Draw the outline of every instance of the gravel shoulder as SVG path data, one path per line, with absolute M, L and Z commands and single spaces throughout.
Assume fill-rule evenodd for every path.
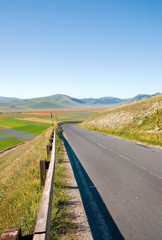
M 87 219 L 82 202 L 79 190 L 73 172 L 69 159 L 66 152 L 65 148 L 64 146 L 64 151 L 65 153 L 64 158 L 64 162 L 66 169 L 66 174 L 67 172 L 66 178 L 69 188 L 67 188 L 67 195 L 70 196 L 70 199 L 67 204 L 66 209 L 67 212 L 71 212 L 74 216 L 73 220 L 73 224 L 77 226 L 77 228 L 75 232 L 68 235 L 68 237 L 66 236 L 61 238 L 61 240 L 69 239 L 73 240 L 74 239 L 80 240 L 84 240 L 86 239 L 91 240 L 93 239 L 89 225 Z

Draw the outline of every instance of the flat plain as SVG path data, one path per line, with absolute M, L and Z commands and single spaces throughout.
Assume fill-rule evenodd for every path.
M 14 116 L 16 115 L 8 114 L 8 116 L 2 117 L 0 115 L 0 152 L 1 152 L 9 148 L 11 148 L 20 144 L 24 142 L 25 141 L 30 140 L 34 138 L 38 135 L 39 135 L 48 128 L 50 127 L 50 124 L 44 123 L 40 123 L 28 121 L 19 120 Z
M 93 113 L 97 111 L 96 109 L 64 109 L 58 110 L 50 110 L 49 111 L 45 110 L 25 112 L 13 112 L 1 113 L 0 116 L 0 152 L 2 152 L 8 149 L 23 143 L 26 141 L 34 139 L 35 137 L 39 135 L 47 129 L 53 124 L 56 126 L 57 122 L 63 121 L 67 122 L 70 121 L 74 121 L 79 122 L 83 121 L 93 114 Z

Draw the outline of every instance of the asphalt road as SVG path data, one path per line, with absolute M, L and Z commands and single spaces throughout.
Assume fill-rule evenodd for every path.
M 162 150 L 160 149 L 149 147 L 137 143 L 133 143 L 116 137 L 109 136 L 79 128 L 74 124 L 66 124 L 62 126 L 65 143 L 76 177 L 78 176 L 78 182 L 82 182 L 80 186 L 81 195 L 83 200 L 94 239 L 115 239 L 138 240 L 162 240 Z

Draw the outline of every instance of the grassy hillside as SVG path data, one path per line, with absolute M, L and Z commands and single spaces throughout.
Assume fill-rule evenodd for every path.
M 0 223 L 0 234 L 5 228 L 10 228 L 21 227 L 23 231 L 23 234 L 27 234 L 32 233 L 36 220 L 43 189 L 40 185 L 39 166 L 39 160 L 42 158 L 46 158 L 46 144 L 48 144 L 48 140 L 52 130 L 48 128 L 43 134 L 28 142 L 13 151 L 0 159 Z
M 46 158 L 46 146 L 49 142 L 49 137 L 53 128 L 50 128 L 34 139 L 26 143 L 5 156 L 0 158 L 0 230 L 0 236 L 4 229 L 21 227 L 23 236 L 29 234 L 33 233 L 39 209 L 43 191 L 43 188 L 40 184 L 40 177 L 39 162 L 41 158 Z M 51 235 L 50 239 L 55 240 L 64 238 L 66 234 L 66 239 L 74 239 L 71 237 L 77 230 L 77 226 L 73 224 L 74 214 L 72 211 L 67 211 L 66 207 L 70 199 L 68 191 L 71 185 L 68 181 L 66 166 L 64 155 L 63 143 L 61 138 L 60 129 L 58 129 L 56 137 L 56 161 L 54 187 L 54 195 L 52 212 L 51 223 Z
M 162 95 L 130 104 L 120 107 L 111 109 L 95 115 L 89 118 L 79 126 L 92 130 L 114 135 L 133 140 L 135 140 L 151 144 L 158 145 L 162 146 Z M 158 108 L 158 113 L 156 112 Z

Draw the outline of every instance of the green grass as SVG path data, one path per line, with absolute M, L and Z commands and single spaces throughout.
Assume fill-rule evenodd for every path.
M 12 147 L 16 146 L 22 143 L 23 143 L 23 141 L 13 138 L 10 138 L 0 141 L 0 152 Z
M 153 145 L 157 145 L 162 146 L 162 133 L 159 133 L 157 138 L 157 134 L 151 134 L 143 132 L 141 132 L 134 130 L 124 130 L 118 129 L 114 130 L 106 128 L 90 127 L 86 127 L 86 129 L 88 129 L 92 131 L 100 132 L 106 134 L 120 137 L 125 139 L 139 141 L 143 143 L 145 143 Z
M 39 135 L 40 134 L 52 125 L 45 123 L 34 122 L 30 121 L 20 120 L 12 118 L 2 118 L 4 119 L 0 119 L 0 126 L 10 128 L 16 130 L 25 132 Z
M 141 125 L 138 126 L 138 129 L 141 130 L 145 131 L 145 130 L 147 131 L 153 129 L 155 129 L 157 125 L 157 117 L 158 119 L 159 124 L 158 122 L 159 131 L 160 130 L 162 130 L 162 109 L 160 109 L 158 115 L 156 114 L 158 113 L 154 113 L 149 116 L 145 116 Z

